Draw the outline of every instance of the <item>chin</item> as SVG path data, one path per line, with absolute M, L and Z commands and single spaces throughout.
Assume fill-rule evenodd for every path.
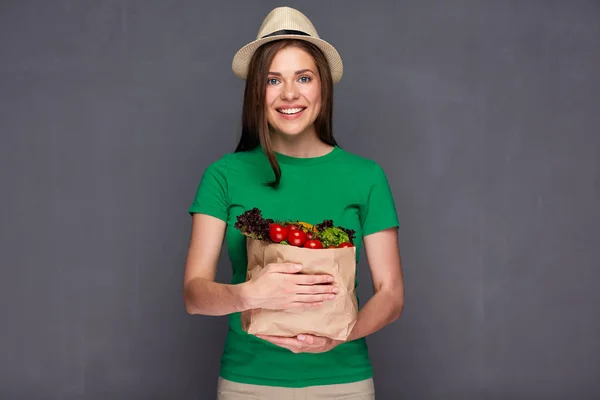
M 297 123 L 273 123 L 269 120 L 269 126 L 273 131 L 280 135 L 287 137 L 292 137 L 299 136 L 310 130 L 312 124 L 307 124 L 306 122 L 294 121 Z
M 293 137 L 297 137 L 302 135 L 306 132 L 307 132 L 309 127 L 305 126 L 297 129 L 286 127 L 271 126 L 271 128 L 275 134 L 282 135 L 280 136 L 292 138 Z
M 302 135 L 306 128 L 304 129 L 283 129 L 275 127 L 274 131 L 283 136 L 293 137 Z

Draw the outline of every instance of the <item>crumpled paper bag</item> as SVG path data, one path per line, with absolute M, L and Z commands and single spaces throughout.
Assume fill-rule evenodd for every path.
M 327 337 L 337 340 L 345 341 L 354 327 L 358 312 L 358 305 L 355 291 L 356 253 L 356 247 L 324 249 L 311 249 L 273 243 L 268 243 L 258 240 L 247 238 L 248 268 L 246 280 L 250 280 L 254 275 L 269 264 L 287 262 L 303 264 L 303 269 L 298 273 L 309 274 L 327 273 L 333 276 L 333 284 L 340 289 L 334 300 L 327 300 L 320 306 L 312 308 L 303 308 L 284 310 L 253 309 L 242 312 L 242 329 L 250 334 L 273 335 L 291 337 L 300 334 L 308 334 Z

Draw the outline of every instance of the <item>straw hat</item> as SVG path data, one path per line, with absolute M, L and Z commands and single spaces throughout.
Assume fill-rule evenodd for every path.
M 241 48 L 235 55 L 233 59 L 232 67 L 234 74 L 243 79 L 246 79 L 249 63 L 255 51 L 263 44 L 277 40 L 284 39 L 294 39 L 303 40 L 314 44 L 322 51 L 328 61 L 334 83 L 340 82 L 343 72 L 343 64 L 340 56 L 335 48 L 330 44 L 320 38 L 315 28 L 309 19 L 299 11 L 289 7 L 279 7 L 272 10 L 265 18 L 258 32 L 256 40 Z

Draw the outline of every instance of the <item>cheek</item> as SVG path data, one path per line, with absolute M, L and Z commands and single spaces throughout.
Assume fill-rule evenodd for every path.
M 317 114 L 320 112 L 322 103 L 321 102 L 321 98 L 320 94 L 318 94 L 314 97 L 313 101 L 315 114 Z
M 270 109 L 274 102 L 278 96 L 278 94 L 275 88 L 271 87 L 267 87 L 265 95 L 265 104 L 267 109 Z
M 308 94 L 307 92 L 307 97 L 308 97 L 315 108 L 316 112 L 320 109 L 321 105 L 321 97 L 320 88 L 316 87 L 312 88 Z

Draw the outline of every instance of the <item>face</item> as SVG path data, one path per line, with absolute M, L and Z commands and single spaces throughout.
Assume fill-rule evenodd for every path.
M 321 86 L 316 66 L 312 57 L 305 51 L 295 47 L 288 47 L 281 50 L 276 54 L 270 67 L 266 87 L 266 103 L 265 107 L 270 128 L 274 133 L 289 136 L 295 136 L 314 132 L 314 123 L 320 111 L 321 105 Z

